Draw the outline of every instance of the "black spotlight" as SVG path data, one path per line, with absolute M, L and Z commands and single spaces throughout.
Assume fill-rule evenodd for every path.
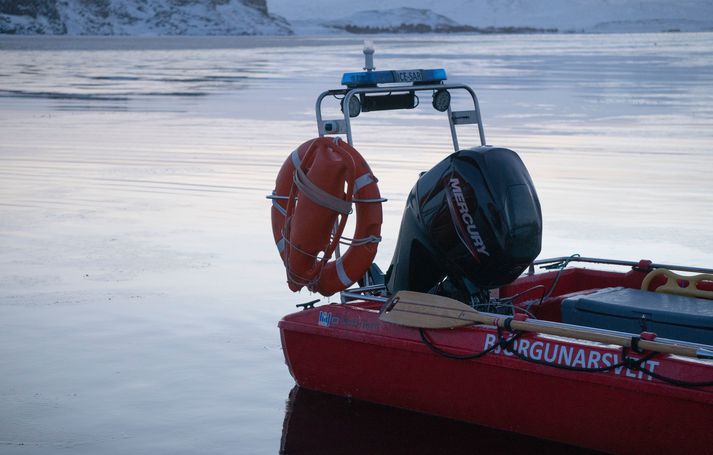
M 358 116 L 361 111 L 361 105 L 360 101 L 357 96 L 352 96 L 349 102 L 348 111 L 349 117 L 353 118 Z M 344 112 L 344 99 L 342 99 L 341 106 L 342 112 Z
M 440 112 L 445 112 L 449 107 L 451 98 L 450 94 L 447 90 L 443 89 L 439 89 L 433 93 L 432 104 L 435 109 Z

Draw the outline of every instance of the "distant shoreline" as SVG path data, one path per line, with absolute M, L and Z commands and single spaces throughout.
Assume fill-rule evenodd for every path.
M 339 29 L 351 34 L 422 34 L 426 33 L 447 34 L 456 33 L 479 34 L 542 34 L 544 33 L 555 34 L 560 32 L 557 28 L 515 27 L 510 26 L 504 27 L 476 27 L 465 25 L 436 28 L 426 24 L 403 24 L 397 27 L 384 27 L 362 26 L 349 24 L 344 26 L 332 26 L 329 28 Z
M 385 43 L 439 36 L 447 40 L 457 40 L 459 36 L 467 37 L 482 36 L 484 40 L 497 39 L 498 34 L 450 33 L 430 33 L 361 35 L 345 34 L 275 36 L 257 35 L 203 36 L 181 35 L 159 36 L 93 35 L 28 35 L 0 34 L 0 51 L 21 51 L 25 50 L 48 51 L 71 51 L 82 50 L 91 51 L 118 50 L 143 51 L 180 49 L 184 50 L 266 48 L 292 46 L 360 46 L 364 39 L 370 39 Z M 541 36 L 543 40 L 568 35 L 574 36 L 578 35 L 592 37 L 607 35 L 678 35 L 683 39 L 688 35 L 713 34 L 713 32 L 694 32 L 666 33 L 659 32 L 627 33 L 616 32 L 604 33 L 577 33 L 560 32 L 555 34 L 544 34 L 534 35 L 520 34 L 522 36 Z M 500 36 L 517 37 L 519 34 L 504 34 Z
M 368 35 L 374 36 L 443 35 L 521 35 L 544 34 L 560 35 L 571 34 L 596 35 L 613 34 L 648 34 L 671 33 L 713 33 L 713 30 L 689 31 L 678 29 L 668 29 L 657 31 L 601 31 L 579 30 L 561 30 L 554 28 L 543 29 L 532 27 L 487 27 L 483 28 L 466 26 L 454 27 L 444 30 L 434 30 L 427 26 L 412 25 L 395 28 L 363 27 L 357 26 L 333 27 L 329 28 L 342 33 L 309 33 L 289 35 L 254 34 L 194 35 L 189 34 L 139 35 L 125 35 L 121 34 L 105 35 L 75 34 L 29 34 L 7 33 L 0 32 L 0 37 L 30 38 L 35 37 L 62 38 L 100 38 L 104 39 L 119 38 L 168 38 L 243 38 L 292 39 L 296 37 L 342 38 L 357 37 Z

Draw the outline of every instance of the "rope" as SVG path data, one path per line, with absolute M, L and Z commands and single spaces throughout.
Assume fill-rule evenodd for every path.
M 500 346 L 498 343 L 480 352 L 471 354 L 462 355 L 448 352 L 436 347 L 428 337 L 424 329 L 420 327 L 419 333 L 424 344 L 433 352 L 448 358 L 458 360 L 468 360 L 481 358 Z M 510 339 L 513 343 L 517 336 L 513 336 Z
M 354 239 L 343 236 L 339 239 L 339 243 L 343 245 L 352 246 L 352 245 L 356 246 L 360 246 L 371 243 L 380 243 L 383 237 L 379 236 L 369 235 L 371 236 L 360 238 L 354 238 Z
M 577 257 L 580 257 L 580 254 L 573 254 L 563 261 L 562 262 L 542 267 L 549 269 L 559 268 L 552 285 L 547 293 L 542 295 L 538 305 L 542 304 L 544 300 L 550 296 L 554 290 L 560 278 L 562 271 L 564 270 L 571 260 Z
M 699 382 L 689 381 L 685 381 L 673 378 L 665 377 L 657 373 L 651 372 L 647 372 L 647 374 L 654 378 L 659 380 L 676 386 L 689 388 L 702 387 L 709 387 L 713 386 L 713 381 L 703 381 Z
M 290 241 L 289 236 L 285 234 L 284 228 L 282 232 L 285 243 L 298 252 L 306 256 L 311 257 L 318 261 L 321 261 L 325 259 L 323 256 L 319 256 L 315 254 L 310 253 L 300 248 Z

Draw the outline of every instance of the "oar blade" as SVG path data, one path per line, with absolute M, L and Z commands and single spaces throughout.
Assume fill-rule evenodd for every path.
M 438 329 L 443 328 L 452 328 L 466 326 L 480 321 L 475 317 L 479 314 L 470 307 L 458 301 L 445 297 L 410 291 L 400 291 L 391 298 L 383 308 L 379 317 L 382 321 L 404 326 L 420 328 Z

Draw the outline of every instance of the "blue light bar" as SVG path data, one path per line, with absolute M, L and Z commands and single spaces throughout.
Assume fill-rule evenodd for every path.
M 350 88 L 376 86 L 377 84 L 394 83 L 437 83 L 446 80 L 447 78 L 445 69 L 416 69 L 414 70 L 378 71 L 344 73 L 342 79 L 341 84 Z

